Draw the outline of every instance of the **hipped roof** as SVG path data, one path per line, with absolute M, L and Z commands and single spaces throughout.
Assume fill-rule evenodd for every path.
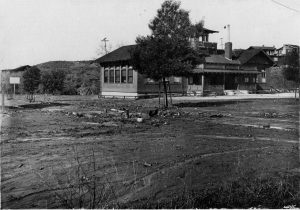
M 100 63 L 114 62 L 121 61 L 127 61 L 131 59 L 131 52 L 134 48 L 137 45 L 126 45 L 128 46 L 123 46 L 101 57 L 95 60 L 95 62 Z
M 241 63 L 237 60 L 231 60 L 227 58 L 222 55 L 209 55 L 211 56 L 205 57 L 205 63 L 223 64 L 239 65 Z

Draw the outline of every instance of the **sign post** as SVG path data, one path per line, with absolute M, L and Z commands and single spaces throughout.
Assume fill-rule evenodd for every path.
M 20 77 L 10 77 L 10 84 L 13 84 L 14 86 L 14 94 L 13 94 L 15 98 L 15 86 L 16 84 L 20 84 Z

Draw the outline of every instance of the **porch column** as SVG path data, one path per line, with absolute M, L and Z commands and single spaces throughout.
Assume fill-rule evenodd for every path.
M 204 96 L 204 72 L 201 77 L 202 90 L 202 94 L 201 92 L 202 96 Z
M 225 89 L 225 73 L 223 73 L 223 92 Z

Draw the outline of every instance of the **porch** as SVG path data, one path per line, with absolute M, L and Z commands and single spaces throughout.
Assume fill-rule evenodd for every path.
M 202 72 L 195 72 L 188 77 L 187 91 L 187 95 L 201 96 L 214 95 L 224 95 L 228 90 L 243 91 L 254 92 L 256 89 L 257 77 L 258 71 L 218 71 L 212 72 L 204 71 Z

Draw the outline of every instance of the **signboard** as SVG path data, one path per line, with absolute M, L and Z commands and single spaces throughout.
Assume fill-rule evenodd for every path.
M 20 77 L 10 77 L 10 84 L 20 84 Z

